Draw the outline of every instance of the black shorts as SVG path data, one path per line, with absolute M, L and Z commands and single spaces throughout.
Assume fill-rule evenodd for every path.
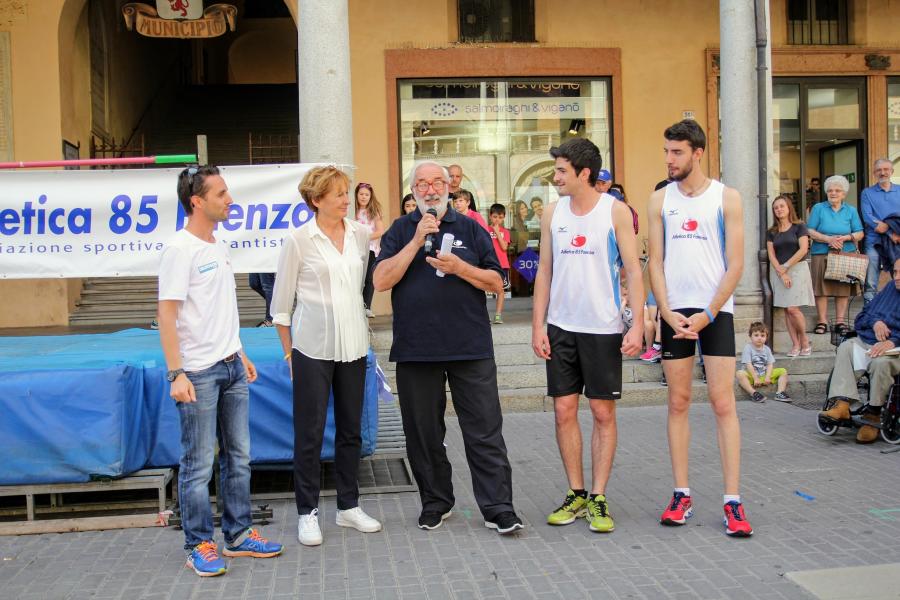
M 546 362 L 548 395 L 555 398 L 572 394 L 583 394 L 590 399 L 618 400 L 621 396 L 622 386 L 622 357 L 621 352 L 622 334 L 598 334 L 570 332 L 548 323 L 547 330 L 551 352 L 551 359 Z
M 709 324 L 699 332 L 699 340 L 681 339 L 673 339 L 674 331 L 665 320 L 661 320 L 661 332 L 662 360 L 673 360 L 695 356 L 695 344 L 699 342 L 701 354 L 705 356 L 720 356 L 735 357 L 735 348 L 733 314 L 726 312 L 720 312 L 716 317 L 714 322 Z M 688 317 L 703 312 L 703 308 L 684 308 L 673 311 Z

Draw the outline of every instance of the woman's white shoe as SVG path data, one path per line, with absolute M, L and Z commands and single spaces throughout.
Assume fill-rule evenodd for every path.
M 350 527 L 362 532 L 370 533 L 380 531 L 382 527 L 381 523 L 368 515 L 359 507 L 346 510 L 338 510 L 336 517 L 336 525 L 344 527 Z
M 322 544 L 323 540 L 317 517 L 318 513 L 318 509 L 314 509 L 308 514 L 299 516 L 298 525 L 298 540 L 303 545 L 310 546 L 314 546 Z

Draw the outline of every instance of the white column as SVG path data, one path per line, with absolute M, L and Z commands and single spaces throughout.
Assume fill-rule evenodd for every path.
M 297 0 L 299 119 L 299 154 L 301 162 L 320 162 L 353 165 L 352 115 L 348 7 L 348 0 Z
M 744 270 L 735 294 L 739 303 L 757 303 L 761 296 L 757 256 L 759 245 L 758 177 L 756 60 L 754 3 L 746 0 L 720 0 L 720 33 L 721 157 L 723 182 L 740 192 L 743 202 L 744 240 Z

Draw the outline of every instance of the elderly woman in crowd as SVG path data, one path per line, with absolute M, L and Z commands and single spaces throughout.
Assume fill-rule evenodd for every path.
M 787 356 L 807 356 L 811 354 L 811 345 L 806 332 L 806 320 L 800 306 L 811 306 L 815 302 L 809 268 L 805 260 L 810 244 L 807 226 L 800 221 L 796 214 L 793 203 L 787 195 L 778 195 L 772 204 L 773 224 L 767 232 L 767 247 L 770 264 L 770 280 L 774 297 L 774 306 L 785 308 L 786 327 L 792 342 L 792 347 Z
M 812 209 L 807 225 L 809 234 L 813 241 L 812 248 L 812 276 L 817 314 L 817 323 L 813 332 L 820 334 L 828 332 L 827 317 L 827 302 L 829 297 L 835 298 L 835 329 L 845 329 L 850 296 L 859 294 L 859 284 L 848 284 L 824 278 L 827 262 L 827 255 L 830 250 L 852 252 L 857 251 L 857 245 L 863 236 L 863 226 L 856 208 L 843 203 L 850 186 L 846 177 L 834 175 L 825 180 L 824 185 L 827 201 L 816 204 Z
M 362 292 L 369 252 L 369 233 L 365 226 L 347 218 L 350 201 L 348 177 L 334 166 L 312 168 L 299 185 L 300 194 L 316 215 L 306 225 L 290 232 L 284 241 L 278 265 L 272 304 L 273 317 L 286 359 L 290 361 L 293 387 L 294 457 L 294 481 L 300 543 L 309 546 L 322 544 L 322 536 L 318 521 L 318 506 L 320 487 L 320 459 L 330 390 L 334 395 L 336 485 L 337 503 L 336 524 L 366 532 L 380 531 L 382 525 L 359 508 L 358 471 L 361 449 L 361 422 L 368 343 L 368 334 Z

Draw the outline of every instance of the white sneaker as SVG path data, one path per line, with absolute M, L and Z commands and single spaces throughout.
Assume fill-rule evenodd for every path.
M 299 515 L 298 526 L 298 539 L 301 544 L 307 546 L 316 546 L 322 544 L 323 540 L 317 517 L 318 513 L 318 509 L 313 509 L 308 515 Z
M 368 515 L 359 507 L 346 510 L 338 510 L 336 517 L 336 525 L 344 527 L 350 527 L 362 532 L 370 533 L 379 531 L 383 528 L 381 523 Z

